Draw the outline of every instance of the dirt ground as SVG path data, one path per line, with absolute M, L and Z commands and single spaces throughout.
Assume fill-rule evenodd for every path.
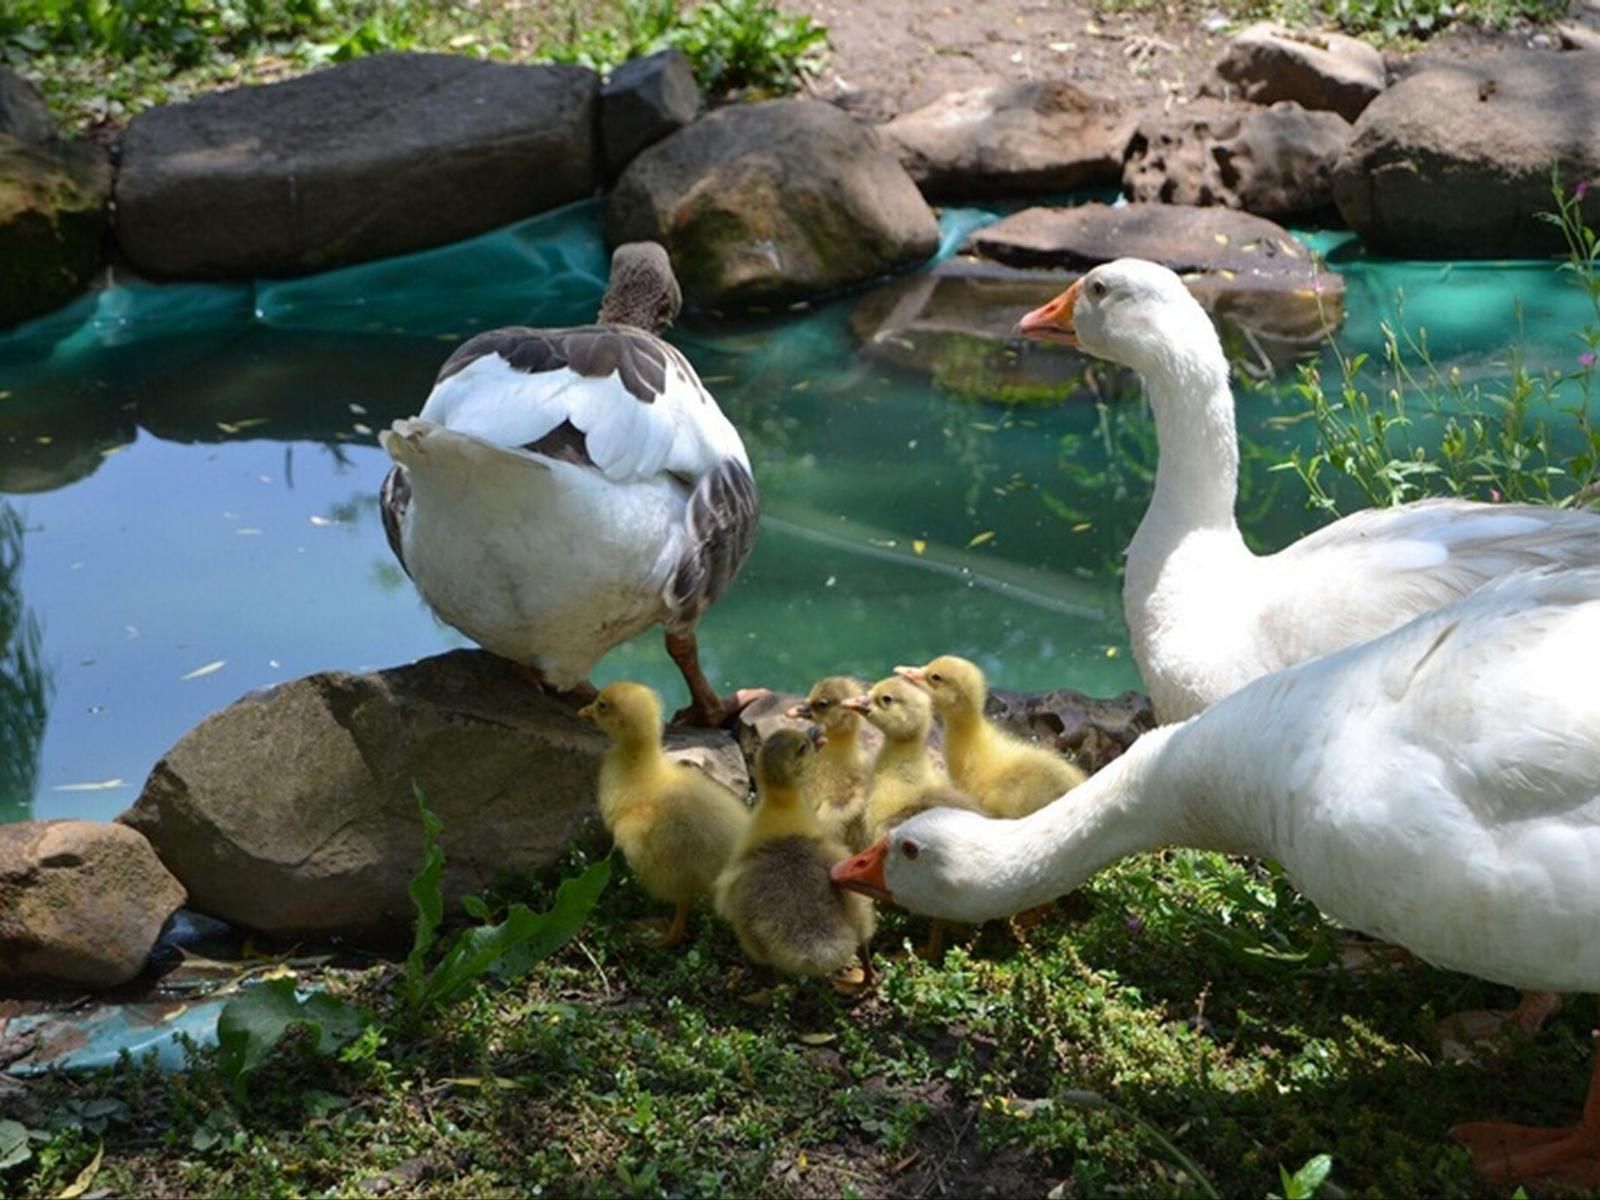
M 1080 0 L 782 0 L 785 10 L 808 13 L 828 26 L 833 49 L 826 66 L 811 84 L 812 95 L 835 102 L 866 120 L 881 121 L 926 104 L 945 92 L 1008 80 L 1065 79 L 1094 94 L 1134 101 L 1192 98 L 1237 25 L 1229 25 L 1219 12 L 1174 7 L 1138 12 L 1101 12 Z M 1384 54 L 1392 75 L 1403 74 L 1425 59 L 1472 57 L 1499 49 L 1539 44 L 1540 31 L 1498 33 L 1451 29 L 1413 56 L 1393 51 Z M 1573 0 L 1572 19 L 1600 24 L 1600 0 Z

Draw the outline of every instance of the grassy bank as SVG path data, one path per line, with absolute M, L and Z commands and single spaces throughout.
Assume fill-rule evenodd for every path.
M 1105 875 L 1019 941 L 1003 927 L 989 927 L 934 966 L 909 957 L 888 965 L 877 994 L 853 1003 L 816 984 L 777 983 L 742 964 L 730 933 L 702 914 L 678 951 L 644 948 L 630 920 L 656 910 L 620 872 L 578 939 L 515 986 L 482 985 L 420 1028 L 399 1020 L 396 968 L 379 965 L 323 977 L 379 1013 L 378 1025 L 331 1060 L 291 1037 L 234 1098 L 208 1050 L 187 1075 L 164 1075 L 131 1062 L 97 1076 L 38 1081 L 9 1110 L 34 1132 L 29 1160 L 0 1173 L 0 1193 L 57 1196 L 97 1162 L 85 1190 L 119 1195 L 617 1195 L 908 1196 L 949 1194 L 1194 1196 L 1288 1194 L 1279 1171 L 1330 1153 L 1332 1186 L 1350 1196 L 1490 1195 L 1445 1135 L 1453 1122 L 1496 1114 L 1552 1123 L 1573 1119 L 1587 1079 L 1589 1008 L 1574 1005 L 1537 1039 L 1463 1065 L 1440 1062 L 1434 1024 L 1445 1012 L 1514 1002 L 1511 992 L 1410 964 L 1354 972 L 1338 965 L 1350 948 L 1279 878 L 1261 868 L 1188 852 L 1136 858 Z M 907 918 L 887 916 L 879 955 L 921 931 Z M 1188 1173 L 1173 1152 L 1191 1158 L 1207 1183 Z

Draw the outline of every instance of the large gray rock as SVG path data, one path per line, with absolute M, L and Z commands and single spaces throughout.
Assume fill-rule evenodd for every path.
M 57 985 L 109 988 L 131 980 L 142 970 L 166 920 L 185 900 L 185 890 L 161 863 L 144 836 L 117 824 L 69 820 L 0 824 L 0 983 L 10 986 Z
M 295 274 L 405 252 L 462 238 L 591 194 L 599 182 L 595 137 L 598 76 L 581 67 L 513 65 L 439 54 L 382 54 L 277 84 L 241 88 L 147 110 L 133 119 L 125 135 L 116 193 L 119 242 L 134 264 L 148 274 L 202 278 Z
M 481 651 L 460 650 L 365 676 L 334 672 L 309 676 L 244 698 L 203 721 L 157 762 L 137 802 L 118 819 L 143 833 L 190 892 L 190 907 L 250 929 L 279 934 L 337 936 L 394 943 L 406 938 L 415 915 L 405 889 L 421 863 L 421 828 L 413 786 L 442 820 L 447 900 L 488 885 L 499 873 L 531 870 L 551 865 L 573 839 L 598 827 L 594 786 L 606 739 L 569 707 L 532 689 L 507 662 Z M 747 784 L 743 761 L 727 734 L 685 734 L 668 743 L 742 793 Z
M 67 302 L 84 289 L 100 264 L 112 187 L 112 172 L 103 150 L 88 142 L 47 142 L 34 144 L 0 133 L 0 328 L 46 312 Z
M 829 104 L 804 100 L 779 100 L 722 108 L 642 152 L 623 172 L 607 209 L 607 235 L 613 243 L 652 239 L 666 244 L 687 298 L 709 308 L 783 304 L 836 292 L 926 258 L 937 247 L 938 233 L 935 216 L 897 160 L 871 132 Z
M 1122 174 L 1123 189 L 1132 201 L 1223 206 L 1275 218 L 1318 212 L 1333 207 L 1332 171 L 1354 134 L 1351 124 L 1335 112 L 1308 111 L 1291 100 L 1265 107 L 1239 102 L 1201 100 L 1169 111 L 1153 110 L 1143 117 L 1132 140 Z
M 1134 119 L 1120 102 L 1093 97 L 1065 81 L 1028 81 L 952 93 L 879 127 L 912 177 L 930 198 L 945 199 L 1003 196 L 1117 184 Z
M 675 47 L 623 63 L 606 79 L 600 93 L 600 130 L 607 179 L 614 179 L 639 152 L 695 120 L 703 100 L 686 56 Z
M 12 136 L 23 142 L 37 144 L 52 140 L 57 137 L 58 131 L 42 95 L 32 83 L 4 65 L 0 65 L 0 135 Z
M 978 255 L 1013 267 L 1082 271 L 1123 256 L 1138 257 L 1162 263 L 1185 277 L 1186 284 L 1221 326 L 1225 335 L 1237 336 L 1247 360 L 1254 359 L 1264 371 L 1317 346 L 1342 323 L 1344 284 L 1337 273 L 1319 271 L 1311 251 L 1282 227 L 1262 217 L 1224 208 L 1146 203 L 1112 207 L 1093 203 L 1070 208 L 1030 208 L 975 233 L 968 244 Z
M 1552 209 L 1551 173 L 1558 168 L 1565 189 L 1600 177 L 1600 51 L 1553 52 L 1511 51 L 1474 60 L 1438 64 L 1405 78 L 1372 104 L 1356 124 L 1354 137 L 1334 174 L 1335 197 L 1341 214 L 1366 245 L 1379 252 L 1422 257 L 1496 257 L 1561 253 L 1567 248 L 1560 231 L 1537 216 Z M 1591 186 L 1582 210 L 1590 227 L 1600 226 L 1600 187 Z
M 1258 23 L 1236 34 L 1216 66 L 1204 90 L 1223 96 L 1236 96 L 1261 105 L 1292 99 L 1308 109 L 1334 111 L 1353 122 L 1385 87 L 1386 75 L 1381 54 L 1369 44 L 1343 34 Z

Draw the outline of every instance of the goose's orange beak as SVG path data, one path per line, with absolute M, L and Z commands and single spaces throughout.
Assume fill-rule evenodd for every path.
M 868 715 L 871 710 L 871 702 L 870 695 L 864 694 L 859 696 L 843 700 L 839 702 L 842 707 L 862 715 Z
M 925 668 L 905 666 L 897 666 L 893 668 L 894 674 L 920 687 L 926 688 L 928 683 Z
M 1082 291 L 1082 279 L 1075 281 L 1064 291 L 1048 303 L 1025 314 L 1018 323 L 1017 330 L 1026 337 L 1074 347 L 1078 345 L 1074 323 L 1074 310 Z
M 810 720 L 814 719 L 814 710 L 808 702 L 800 702 L 791 706 L 786 710 L 785 715 L 789 719 Z
M 880 901 L 894 902 L 885 880 L 884 867 L 890 841 L 886 835 L 860 853 L 831 867 L 831 878 L 837 886 L 863 894 Z

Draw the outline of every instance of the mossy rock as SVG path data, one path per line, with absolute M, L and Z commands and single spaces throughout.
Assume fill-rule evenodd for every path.
M 0 328 L 58 308 L 82 291 L 101 262 L 103 240 L 108 221 L 112 171 L 103 150 L 91 143 L 28 144 L 0 134 Z

